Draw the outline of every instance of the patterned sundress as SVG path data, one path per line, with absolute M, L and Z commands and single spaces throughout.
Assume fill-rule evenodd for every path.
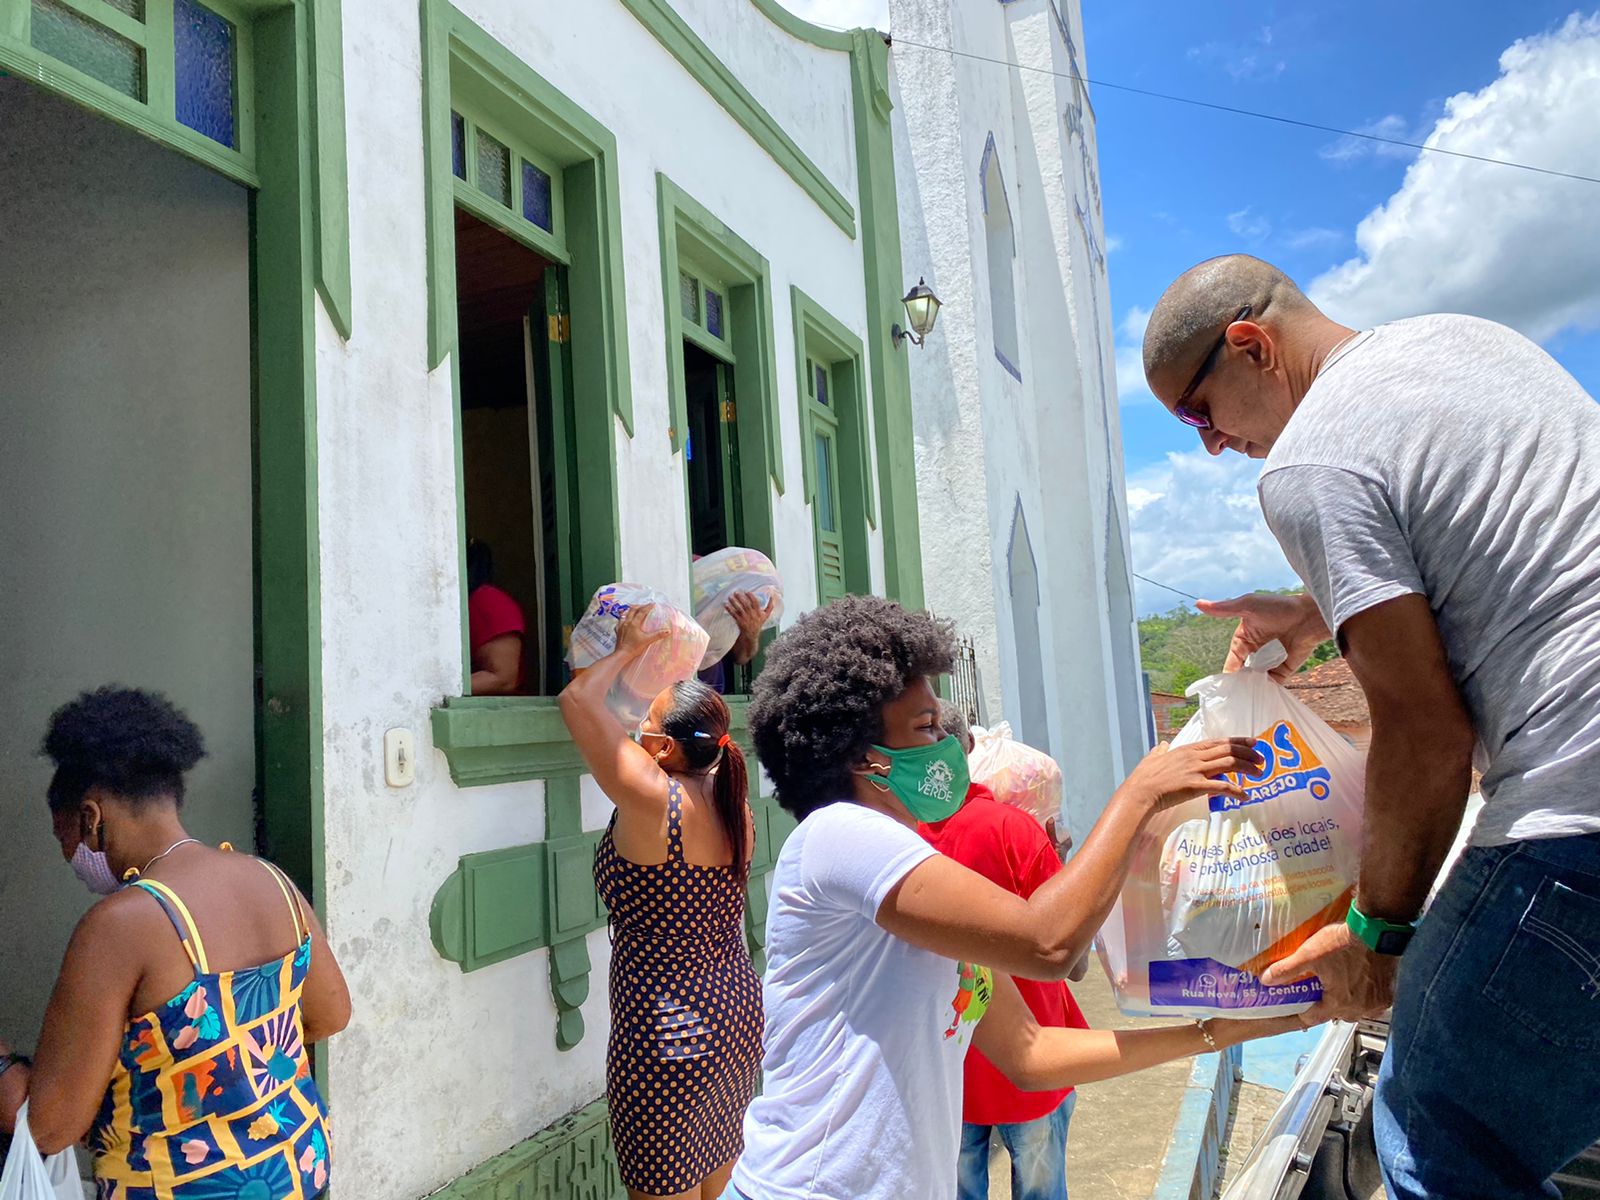
M 211 972 L 199 933 L 185 905 L 171 889 L 151 879 L 135 883 L 159 902 L 177 932 L 194 969 L 194 981 L 155 1012 L 129 1020 L 109 1089 L 89 1138 L 99 1200 L 313 1200 L 326 1190 L 331 1163 L 326 1112 L 312 1076 L 304 1042 L 300 998 L 313 947 L 289 882 L 276 867 L 263 863 L 276 880 L 293 915 L 297 949 L 263 966 L 228 972 Z
M 620 857 L 613 840 L 615 816 L 596 850 L 594 882 L 609 910 L 613 944 L 609 979 L 612 1022 L 607 1055 L 607 1088 L 613 1135 L 622 1181 L 629 1188 L 657 1196 L 688 1191 L 743 1150 L 742 1120 L 758 1084 L 763 1026 L 760 979 L 753 968 L 744 936 L 744 885 L 732 867 L 697 867 L 684 859 L 680 784 L 669 783 L 668 860 L 645 866 Z

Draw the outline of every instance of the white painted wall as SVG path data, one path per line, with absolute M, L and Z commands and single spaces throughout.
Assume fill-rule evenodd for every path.
M 1115 598 L 1131 594 L 1124 555 L 1108 554 L 1108 530 L 1126 530 L 1103 247 L 1094 169 L 1093 115 L 1078 84 L 1063 76 L 1082 71 L 1082 36 L 1076 4 L 1045 0 L 891 0 L 891 31 L 902 37 L 893 50 L 897 171 L 906 270 L 924 273 L 945 304 L 934 339 L 911 359 L 925 579 L 929 604 L 976 640 L 987 717 L 1018 719 L 1022 698 L 1006 556 L 1020 502 L 1039 570 L 1047 716 L 1052 746 L 1076 748 L 1063 756 L 1067 824 L 1080 840 L 1143 746 L 1136 636 Z M 984 152 L 991 136 L 1005 180 L 1017 239 L 1020 383 L 995 357 L 981 177 Z M 1081 105 L 1087 138 L 1070 134 L 1064 113 Z M 983 59 L 1001 59 L 1057 73 L 1008 69 Z M 912 42 L 959 49 L 977 58 L 924 49 Z
M 195 164 L 16 78 L 0 78 L 0 564 L 0 765 L 6 782 L 0 810 L 0 1027 L 15 1044 L 32 1048 L 70 930 L 92 900 L 61 859 L 44 798 L 51 768 L 37 752 L 51 711 L 84 690 L 114 682 L 163 690 L 202 726 L 210 756 L 192 773 L 185 819 L 197 837 L 252 847 L 254 774 L 251 473 L 247 203 L 243 190 Z
M 541 784 L 456 790 L 442 755 L 428 748 L 430 709 L 459 690 L 462 659 L 450 364 L 427 372 L 418 10 L 380 0 L 347 0 L 344 20 L 355 338 L 344 344 L 324 317 L 318 327 L 327 923 L 357 1000 L 353 1026 L 331 1043 L 329 1081 L 337 1115 L 340 1193 L 347 1200 L 418 1197 L 602 1094 L 608 948 L 604 930 L 590 936 L 591 984 L 585 1041 L 567 1055 L 556 1052 L 546 953 L 534 953 L 467 975 L 434 954 L 426 925 L 431 900 L 462 854 L 539 840 L 543 833 Z M 668 452 L 667 374 L 655 173 L 662 170 L 770 260 L 786 483 L 776 514 L 777 560 L 787 579 L 789 621 L 815 597 L 811 518 L 801 498 L 801 446 L 789 288 L 795 283 L 866 340 L 861 243 L 846 236 L 616 0 L 530 7 L 519 0 L 460 0 L 464 12 L 617 135 L 635 436 L 617 431 L 624 573 L 687 598 L 682 461 Z M 680 0 L 679 11 L 855 203 L 853 130 L 847 58 L 793 40 L 742 1 Z M 396 792 L 382 783 L 381 740 L 391 725 L 415 730 L 421 747 L 416 784 Z M 598 829 L 610 813 L 603 796 L 585 784 L 585 824 Z M 873 563 L 881 583 L 881 542 L 873 533 Z

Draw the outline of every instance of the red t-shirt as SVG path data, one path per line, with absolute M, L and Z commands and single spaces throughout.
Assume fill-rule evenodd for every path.
M 470 651 L 474 655 L 486 644 L 498 637 L 516 633 L 523 641 L 515 694 L 525 694 L 528 673 L 527 664 L 526 623 L 522 608 L 509 593 L 492 584 L 482 584 L 471 592 L 468 599 L 468 619 Z
M 1063 867 L 1043 827 L 1028 813 L 997 801 L 988 787 L 973 783 L 959 812 L 943 822 L 920 826 L 920 832 L 937 850 L 1025 899 Z M 968 1051 L 964 1066 L 963 1120 L 968 1123 L 987 1125 L 1032 1121 L 1053 1112 L 1073 1089 L 1029 1093 L 1018 1088 L 975 1047 Z M 1043 982 L 1014 977 L 1018 990 L 1042 1027 L 1088 1028 L 1088 1024 L 1065 982 Z

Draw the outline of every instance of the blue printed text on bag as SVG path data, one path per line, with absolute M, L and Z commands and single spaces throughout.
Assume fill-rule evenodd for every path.
M 1313 752 L 1300 733 L 1290 722 L 1281 721 L 1258 737 L 1255 748 L 1265 761 L 1260 771 L 1228 774 L 1224 778 L 1239 785 L 1245 792 L 1244 799 L 1223 795 L 1212 795 L 1209 800 L 1210 811 L 1217 812 L 1231 810 L 1263 802 L 1296 790 L 1306 790 L 1317 801 L 1326 800 L 1331 792 L 1331 774 Z

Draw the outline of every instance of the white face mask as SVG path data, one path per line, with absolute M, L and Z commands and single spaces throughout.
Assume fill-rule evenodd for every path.
M 78 879 L 94 894 L 104 896 L 117 892 L 121 888 L 104 852 L 90 850 L 86 841 L 80 841 L 69 865 Z

